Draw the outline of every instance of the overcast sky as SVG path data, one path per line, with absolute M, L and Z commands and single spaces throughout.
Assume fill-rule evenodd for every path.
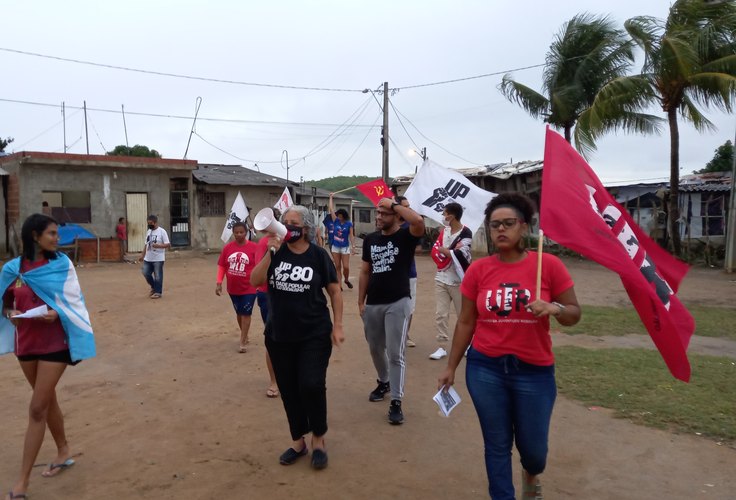
M 569 0 L 546 2 L 394 0 L 288 1 L 145 1 L 107 2 L 10 0 L 3 3 L 0 48 L 123 67 L 236 82 L 350 90 L 346 91 L 312 91 L 177 78 L 75 63 L 0 50 L 0 136 L 16 138 L 6 151 L 64 151 L 64 137 L 60 104 L 66 102 L 66 139 L 69 153 L 86 152 L 83 113 L 77 109 L 86 99 L 90 154 L 100 154 L 126 141 L 120 105 L 125 107 L 129 145 L 144 144 L 171 158 L 183 158 L 187 146 L 197 97 L 203 100 L 187 157 L 203 163 L 239 164 L 284 177 L 288 150 L 290 180 L 319 179 L 336 175 L 381 176 L 380 109 L 372 95 L 359 92 L 389 82 L 393 107 L 403 116 L 401 124 L 392 109 L 390 116 L 390 176 L 411 173 L 421 160 L 412 151 L 426 146 L 430 159 L 450 168 L 543 158 L 544 126 L 502 96 L 497 89 L 501 75 L 417 88 L 406 87 L 493 73 L 542 64 L 554 35 L 571 16 L 584 11 L 610 15 L 618 24 L 635 15 L 667 16 L 668 0 L 620 0 L 612 3 Z M 590 163 L 604 182 L 661 179 L 669 175 L 669 139 L 666 128 L 662 136 L 611 135 L 602 139 Z M 708 162 L 719 145 L 734 137 L 736 119 L 713 110 L 706 115 L 719 127 L 716 133 L 699 134 L 689 125 L 681 124 L 681 174 L 688 174 Z M 539 90 L 542 68 L 513 71 L 516 79 Z M 135 113 L 166 115 L 171 117 L 144 116 Z M 43 106 L 8 101 L 53 104 Z

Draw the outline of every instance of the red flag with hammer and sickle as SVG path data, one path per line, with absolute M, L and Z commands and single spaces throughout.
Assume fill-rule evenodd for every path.
M 356 188 L 364 194 L 375 206 L 381 198 L 393 198 L 394 195 L 387 184 L 381 178 L 356 186 Z

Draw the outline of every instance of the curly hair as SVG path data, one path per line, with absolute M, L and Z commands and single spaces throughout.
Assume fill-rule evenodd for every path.
M 535 211 L 535 203 L 527 196 L 518 192 L 505 192 L 497 195 L 489 202 L 485 210 L 485 222 L 488 223 L 493 212 L 499 208 L 510 208 L 514 210 L 519 217 L 521 222 L 531 224 Z

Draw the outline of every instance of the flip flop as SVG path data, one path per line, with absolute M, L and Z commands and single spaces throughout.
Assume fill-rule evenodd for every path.
M 273 389 L 269 388 L 266 392 L 266 396 L 269 398 L 275 398 L 279 397 L 280 394 L 278 389 Z
M 243 345 L 239 347 L 239 353 L 246 353 L 247 351 L 247 347 Z
M 27 495 L 23 493 L 14 494 L 12 490 L 11 489 L 8 493 L 8 497 L 12 500 L 25 499 L 27 498 Z
M 346 280 L 345 279 L 345 283 L 349 289 L 353 289 L 353 285 L 350 281 Z
M 60 474 L 64 471 L 73 466 L 76 462 L 70 458 L 64 462 L 59 464 L 50 463 L 48 469 L 42 472 L 42 476 L 46 478 L 54 477 Z

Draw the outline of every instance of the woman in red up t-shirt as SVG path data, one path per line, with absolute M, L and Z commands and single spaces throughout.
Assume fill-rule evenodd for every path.
M 72 362 L 66 336 L 57 312 L 50 307 L 44 316 L 33 318 L 13 318 L 22 313 L 45 304 L 20 277 L 3 294 L 3 313 L 16 327 L 15 353 L 25 376 L 33 389 L 29 412 L 29 420 L 25 438 L 20 477 L 9 492 L 8 498 L 24 498 L 29 485 L 30 475 L 44 438 L 45 429 L 47 425 L 56 444 L 57 454 L 55 458 L 41 474 L 45 477 L 52 477 L 69 468 L 74 462 L 65 434 L 63 414 L 59 406 L 55 389 L 67 366 L 77 364 Z M 54 218 L 41 214 L 34 214 L 27 218 L 22 227 L 21 234 L 23 249 L 20 266 L 21 274 L 48 264 L 49 260 L 57 258 L 58 226 Z
M 553 356 L 549 331 L 550 315 L 561 324 L 569 326 L 578 322 L 581 314 L 569 272 L 556 256 L 542 254 L 541 296 L 536 296 L 537 253 L 525 250 L 523 242 L 534 213 L 534 205 L 530 199 L 520 193 L 503 193 L 492 199 L 485 212 L 485 223 L 496 253 L 471 264 L 460 286 L 462 297 L 462 309 L 456 325 L 447 367 L 438 379 L 439 388 L 448 387 L 454 383 L 455 371 L 471 341 L 472 345 L 467 353 L 466 384 L 479 418 L 485 446 L 485 458 L 491 499 L 515 499 L 511 470 L 512 444 L 516 444 L 522 467 L 522 498 L 541 498 L 541 487 L 538 477 L 546 466 L 549 426 L 556 393 Z

